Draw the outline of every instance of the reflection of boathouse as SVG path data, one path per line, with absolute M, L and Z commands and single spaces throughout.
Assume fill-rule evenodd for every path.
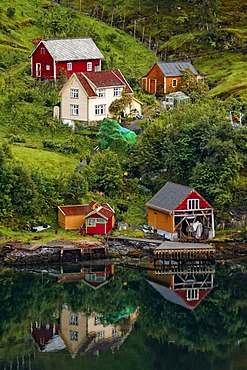
M 148 283 L 164 297 L 168 301 L 189 309 L 193 309 L 197 307 L 213 288 L 213 284 L 215 271 L 215 267 L 210 264 L 200 264 L 178 265 L 173 269 L 178 271 L 172 271 L 171 266 L 156 262 L 157 263 L 150 263 L 147 273 L 147 279 Z
M 165 241 L 154 249 L 153 251 L 155 259 L 170 260 L 175 260 L 180 262 L 188 260 L 204 260 L 213 259 L 215 251 L 214 247 L 208 244 L 200 243 L 187 243 L 177 242 Z
M 147 204 L 148 210 L 148 224 L 150 225 L 169 240 L 194 241 L 204 241 L 215 236 L 214 225 L 214 214 L 212 206 L 194 189 L 190 187 L 177 184 L 171 182 L 167 182 L 153 197 Z

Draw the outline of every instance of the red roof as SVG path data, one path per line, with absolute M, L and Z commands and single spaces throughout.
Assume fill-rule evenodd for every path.
M 113 209 L 111 208 L 109 204 L 105 203 L 100 205 L 100 206 L 95 209 L 93 209 L 93 205 L 96 203 L 92 201 L 88 204 L 80 205 L 75 205 L 59 206 L 58 209 L 61 210 L 64 215 L 69 216 L 79 215 L 83 215 L 87 216 L 95 214 L 99 214 L 107 219 L 108 219 L 115 213 Z
M 89 217 L 93 215 L 97 214 L 101 216 L 102 216 L 108 220 L 109 218 L 113 216 L 115 212 L 114 211 L 108 204 L 101 204 L 101 206 L 97 208 L 88 214 L 85 218 Z
M 57 207 L 67 216 L 76 215 L 86 215 L 92 211 L 92 209 L 90 205 L 88 204 L 84 204 L 86 205 L 75 205 L 61 206 Z
M 97 95 L 91 87 L 88 81 L 82 73 L 76 73 L 76 75 L 80 82 L 86 93 L 89 97 L 97 97 Z

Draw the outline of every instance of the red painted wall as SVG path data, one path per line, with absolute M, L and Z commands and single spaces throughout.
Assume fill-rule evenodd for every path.
M 31 72 L 32 77 L 42 78 L 49 79 L 54 79 L 54 63 L 53 59 L 43 44 L 41 43 L 37 48 L 31 57 L 32 61 L 32 65 Z M 55 63 L 56 72 L 56 76 L 57 76 L 61 68 L 64 68 L 68 78 L 75 72 L 87 72 L 87 63 L 90 62 L 92 63 L 92 71 L 96 71 L 97 65 L 100 72 L 101 68 L 101 63 L 99 58 L 94 60 L 90 59 L 91 60 L 80 60 L 74 61 L 72 60 L 60 62 Z M 37 75 L 36 71 L 36 67 L 37 63 L 41 63 L 41 68 L 40 75 Z M 72 63 L 72 70 L 68 71 L 67 66 L 68 61 Z M 50 66 L 50 70 L 46 70 L 47 66 Z
M 38 46 L 38 47 L 33 54 L 31 58 L 32 60 L 32 64 L 31 73 L 32 77 L 47 78 L 54 78 L 54 66 L 53 59 L 47 50 L 42 43 Z M 37 77 L 36 70 L 36 66 L 37 62 L 41 64 L 41 75 Z M 50 65 L 50 70 L 46 70 L 46 66 Z M 41 54 L 41 49 L 43 49 L 45 54 Z
M 187 200 L 190 199 L 199 199 L 199 203 L 200 209 L 204 209 L 207 208 L 209 209 L 213 207 L 204 199 L 195 191 L 192 191 L 175 209 L 176 210 L 187 210 Z
M 182 298 L 186 303 L 189 306 L 193 308 L 194 307 L 198 305 L 210 291 L 210 289 L 204 290 L 199 290 L 199 299 L 197 300 L 187 300 L 187 289 L 183 290 L 175 290 L 176 294 Z

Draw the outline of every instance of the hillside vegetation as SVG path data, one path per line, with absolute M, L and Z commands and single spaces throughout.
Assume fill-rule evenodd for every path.
M 244 15 L 231 10 L 227 19 L 228 2 L 219 2 L 203 1 L 115 1 L 63 1 L 60 6 L 55 2 L 40 0 L 18 0 L 10 6 L 9 1 L 2 0 L 0 10 L 0 224 L 18 229 L 30 225 L 49 222 L 56 226 L 56 209 L 59 204 L 75 204 L 92 200 L 108 202 L 116 209 L 116 218 L 137 226 L 146 221 L 145 201 L 168 180 L 195 187 L 208 199 L 217 210 L 219 219 L 229 220 L 236 215 L 243 221 L 246 207 L 246 182 L 247 165 L 246 128 L 234 129 L 229 123 L 229 111 L 246 113 L 246 79 L 244 79 L 245 47 Z M 98 125 L 78 127 L 76 132 L 51 117 L 53 108 L 59 101 L 58 91 L 61 85 L 33 79 L 30 75 L 30 55 L 35 46 L 31 41 L 40 38 L 69 37 L 84 37 L 91 36 L 104 55 L 103 69 L 120 68 L 150 116 L 142 121 L 140 134 L 136 143 L 131 147 L 113 144 L 91 156 L 92 149 L 98 144 Z M 214 88 L 202 95 L 195 96 L 191 105 L 172 112 L 157 112 L 158 103 L 155 97 L 142 93 L 138 81 L 159 58 L 171 60 L 192 58 L 195 66 Z M 87 159 L 87 165 L 78 171 L 81 159 Z M 181 19 L 181 8 L 184 13 Z

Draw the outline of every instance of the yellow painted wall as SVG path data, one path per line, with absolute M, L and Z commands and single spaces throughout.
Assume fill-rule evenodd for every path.
M 174 233 L 173 226 L 173 215 L 170 215 L 157 210 L 154 210 L 150 208 L 148 208 L 148 225 L 152 226 L 156 229 L 161 229 L 172 233 L 173 231 Z
M 78 325 L 76 325 L 70 324 L 70 316 L 73 312 L 71 310 L 67 309 L 63 309 L 61 313 L 60 322 L 60 326 L 61 336 L 65 343 L 68 350 L 72 353 L 79 349 L 78 348 L 82 342 L 86 339 L 87 335 L 87 318 L 85 313 L 81 312 L 82 313 L 77 313 L 78 317 Z M 70 331 L 74 331 L 78 332 L 78 340 L 76 341 L 71 340 L 70 335 Z

